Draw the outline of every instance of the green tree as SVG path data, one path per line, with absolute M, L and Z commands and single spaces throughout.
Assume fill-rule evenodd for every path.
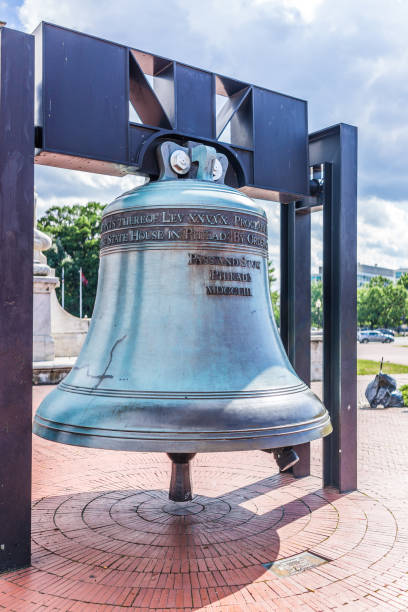
M 406 316 L 408 301 L 408 293 L 403 283 L 394 284 L 384 277 L 379 276 L 371 279 L 368 284 L 358 289 L 357 297 L 358 315 L 358 324 L 361 326 L 367 326 L 373 328 L 379 327 L 394 328 L 399 326 Z
M 49 265 L 54 268 L 58 277 L 62 279 L 62 267 L 64 267 L 65 277 L 65 307 L 70 313 L 79 316 L 79 271 L 81 267 L 84 276 L 88 283 L 83 283 L 83 315 L 91 317 L 96 293 L 99 262 L 99 245 L 101 217 L 104 206 L 96 202 L 89 202 L 85 205 L 79 205 L 59 207 L 55 206 L 46 211 L 45 215 L 38 220 L 38 227 L 52 238 L 54 245 L 45 253 Z M 61 302 L 61 286 L 57 291 L 57 296 Z
M 408 275 L 407 273 L 403 273 L 399 279 L 398 278 L 397 285 L 403 286 L 407 291 L 408 289 Z
M 382 304 L 382 291 L 380 287 L 375 287 L 363 286 L 357 290 L 357 319 L 359 327 L 368 327 L 373 328 L 379 326 L 379 321 L 381 316 Z
M 384 306 L 379 324 L 383 327 L 389 327 L 394 328 L 399 327 L 405 318 L 407 309 L 407 302 L 408 294 L 406 288 L 401 285 L 396 285 L 389 283 L 384 288 Z
M 312 327 L 323 328 L 323 286 L 322 281 L 316 281 L 311 282 L 311 323 Z
M 271 260 L 268 260 L 268 270 L 269 288 L 273 311 L 278 328 L 280 324 L 280 307 L 279 292 L 273 288 L 273 285 L 276 281 L 275 273 L 275 269 Z

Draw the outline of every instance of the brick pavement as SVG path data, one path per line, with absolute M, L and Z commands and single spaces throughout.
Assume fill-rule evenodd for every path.
M 33 494 L 33 552 L 32 567 L 0 576 L 0 608 L 15 611 L 56 610 L 90 611 L 137 610 L 216 610 L 228 611 L 303 610 L 408 610 L 408 521 L 405 507 L 408 496 L 408 408 L 383 411 L 359 410 L 359 445 L 360 491 L 345 495 L 321 487 L 320 442 L 313 443 L 313 476 L 295 481 L 290 475 L 279 475 L 271 457 L 261 452 L 201 454 L 193 460 L 195 499 L 184 516 L 167 500 L 170 466 L 165 455 L 116 452 L 62 446 L 34 437 Z M 282 579 L 262 565 L 308 550 L 330 560 L 322 565 Z M 50 389 L 38 386 L 34 390 L 35 404 Z

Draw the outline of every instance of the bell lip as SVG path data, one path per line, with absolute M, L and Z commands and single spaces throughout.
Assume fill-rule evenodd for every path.
M 142 452 L 222 452 L 244 450 L 261 450 L 286 446 L 296 446 L 328 435 L 333 431 L 329 415 L 326 410 L 321 417 L 307 422 L 261 429 L 253 429 L 218 432 L 171 432 L 159 434 L 158 432 L 126 432 L 122 430 L 118 431 L 116 436 L 107 435 L 108 430 L 67 425 L 45 419 L 36 414 L 32 431 L 37 435 L 50 441 L 62 443 L 70 445 L 103 449 Z

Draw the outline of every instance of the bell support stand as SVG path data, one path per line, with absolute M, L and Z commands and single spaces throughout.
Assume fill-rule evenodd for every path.
M 252 197 L 283 203 L 296 202 L 294 243 L 286 242 L 284 257 L 292 258 L 290 292 L 281 292 L 282 325 L 294 299 L 295 317 L 290 316 L 292 349 L 283 341 L 297 373 L 307 384 L 310 370 L 309 300 L 310 260 L 310 213 L 323 206 L 324 245 L 324 399 L 334 426 L 333 434 L 324 439 L 324 483 L 342 491 L 356 488 L 356 414 L 355 363 L 356 223 L 357 129 L 344 123 L 307 136 L 307 103 L 302 100 L 109 41 L 43 22 L 32 36 L 7 28 L 1 28 L 1 65 L 0 78 L 1 106 L 0 173 L 4 188 L 0 197 L 2 282 L 0 294 L 0 321 L 4 351 L 0 351 L 0 443 L 3 453 L 0 474 L 1 487 L 0 524 L 9 526 L 0 540 L 0 572 L 30 564 L 30 484 L 31 477 L 30 434 L 31 424 L 32 286 L 33 144 L 35 148 L 34 163 L 120 176 L 130 172 L 155 180 L 161 173 L 154 151 L 159 143 L 168 140 L 182 147 L 191 140 L 213 147 L 228 158 L 226 184 Z M 309 473 L 308 443 L 303 440 L 300 463 L 294 469 L 295 476 Z M 184 481 L 186 467 L 176 467 L 173 482 Z M 321 185 L 320 194 L 309 189 L 309 164 L 313 169 L 313 186 Z M 138 121 L 129 121 L 129 102 L 137 111 Z M 226 103 L 217 114 L 215 96 L 221 96 Z M 189 455 L 190 450 L 175 448 L 167 451 Z M 326 171 L 323 180 L 316 174 L 323 163 Z M 64 48 L 71 49 L 68 65 Z M 51 96 L 53 113 L 47 113 Z M 34 86 L 34 52 L 36 71 Z M 230 142 L 225 142 L 228 129 Z

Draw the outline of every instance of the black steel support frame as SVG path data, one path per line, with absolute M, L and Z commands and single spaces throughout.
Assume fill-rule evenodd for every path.
M 311 161 L 315 164 L 314 157 L 323 153 L 325 158 L 324 171 L 323 245 L 323 306 L 324 320 L 323 399 L 330 413 L 333 424 L 333 434 L 324 440 L 324 486 L 335 486 L 341 492 L 357 489 L 357 391 L 356 368 L 357 351 L 356 346 L 357 317 L 356 256 L 357 240 L 357 130 L 350 125 L 341 125 L 329 130 L 313 135 L 311 141 Z
M 310 210 L 296 211 L 296 202 L 281 205 L 281 289 L 280 294 L 281 314 L 280 327 L 282 340 L 291 363 L 300 377 L 306 384 L 310 385 L 310 326 L 311 322 L 310 297 Z M 297 446 L 296 450 L 300 459 L 299 463 L 295 465 L 292 471 L 296 477 L 302 477 L 310 474 L 310 443 Z
M 159 170 L 155 153 L 158 143 L 164 139 L 181 143 L 191 140 L 214 146 L 230 160 L 226 181 L 232 186 L 243 188 L 249 196 L 284 202 L 300 199 L 308 194 L 307 151 L 307 103 L 302 100 L 129 47 L 47 23 L 41 23 L 35 31 L 36 62 L 42 69 L 36 71 L 36 163 L 118 175 L 131 171 L 156 178 Z M 129 102 L 138 115 L 130 122 Z M 225 102 L 217 113 L 217 97 Z
M 309 140 L 310 164 L 323 167 L 323 190 L 315 209 L 323 209 L 323 400 L 330 414 L 333 425 L 333 433 L 324 439 L 323 462 L 323 476 L 324 486 L 334 486 L 341 492 L 357 489 L 357 426 L 356 335 L 357 326 L 356 309 L 357 193 L 357 130 L 353 126 L 341 124 L 310 135 Z M 298 374 L 306 383 L 310 385 L 310 217 L 313 207 L 304 202 L 281 204 L 281 337 L 291 362 Z M 295 477 L 310 475 L 310 444 L 305 444 L 297 448 L 300 460 L 293 470 Z
M 32 315 L 33 273 L 34 149 L 33 135 L 34 40 L 32 36 L 3 27 L 0 31 L 0 255 L 1 266 L 0 279 L 0 534 L 0 571 L 23 567 L 30 564 L 31 505 L 31 438 L 32 388 Z
M 0 31 L 0 221 L 0 258 L 2 265 L 0 292 L 0 445 L 2 459 L 0 466 L 0 572 L 30 564 L 31 457 L 32 315 L 33 194 L 34 94 L 34 41 L 32 36 L 5 28 Z M 356 352 L 356 160 L 357 137 L 356 129 L 346 125 L 339 125 L 309 136 L 309 162 L 314 165 L 325 162 L 325 185 L 323 197 L 324 223 L 324 398 L 334 424 L 334 434 L 324 440 L 324 484 L 336 486 L 340 491 L 356 489 L 356 397 L 355 374 Z M 281 326 L 284 343 L 292 363 L 303 380 L 310 384 L 310 213 L 317 200 L 307 198 L 301 202 L 282 204 L 281 229 L 282 242 L 281 255 Z M 294 470 L 295 477 L 310 474 L 310 453 L 309 444 L 297 448 L 302 460 Z M 227 88 L 228 80 L 222 81 Z
M 280 323 L 281 337 L 290 361 L 300 377 L 306 384 L 310 385 L 310 330 L 311 318 L 310 295 L 310 210 L 296 211 L 296 203 L 292 202 L 287 205 L 281 203 L 281 244 L 280 248 L 281 270 L 280 313 Z M 293 467 L 293 474 L 297 477 L 302 477 L 310 474 L 310 444 L 306 443 L 295 448 L 301 461 Z

